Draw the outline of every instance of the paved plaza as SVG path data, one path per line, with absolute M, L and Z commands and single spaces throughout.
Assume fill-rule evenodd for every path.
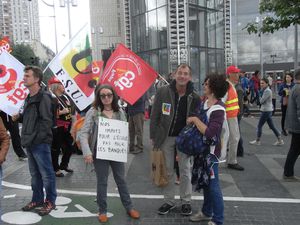
M 255 138 L 255 134 L 258 117 L 242 119 L 241 130 L 244 141 L 245 154 L 243 158 L 238 158 L 240 164 L 245 167 L 245 171 L 241 172 L 227 169 L 225 165 L 221 165 L 220 172 L 220 177 L 225 203 L 225 225 L 300 225 L 300 182 L 286 182 L 282 180 L 283 167 L 290 142 L 290 136 L 284 138 L 285 146 L 271 146 L 276 139 L 271 130 L 265 125 L 261 142 L 262 146 L 252 146 L 247 143 Z M 3 196 L 1 203 L 2 224 L 6 224 L 73 225 L 88 225 L 99 224 L 96 216 L 97 212 L 97 206 L 95 200 L 96 182 L 94 168 L 85 165 L 81 155 L 72 155 L 70 166 L 75 172 L 62 178 L 57 178 L 58 197 L 56 210 L 52 211 L 50 215 L 41 217 L 34 213 L 20 212 L 21 207 L 31 200 L 30 179 L 27 162 L 18 161 L 11 148 L 4 166 L 2 190 Z M 141 213 L 141 220 L 132 220 L 127 216 L 118 196 L 116 186 L 111 175 L 109 179 L 108 192 L 108 210 L 111 217 L 107 224 L 116 225 L 138 224 L 145 225 L 159 224 L 163 225 L 190 224 L 207 224 L 205 223 L 193 223 L 188 221 L 188 217 L 184 217 L 179 214 L 179 208 L 162 217 L 155 212 L 162 203 L 161 191 L 150 182 L 150 174 L 149 151 L 151 149 L 149 138 L 149 121 L 145 123 L 144 143 L 144 152 L 137 155 L 128 155 L 128 161 L 126 168 L 127 183 L 135 206 Z M 194 193 L 192 202 L 193 212 L 198 211 L 202 203 L 202 193 Z M 296 162 L 295 174 L 300 176 L 300 162 Z M 280 128 L 280 117 L 274 117 L 275 124 Z

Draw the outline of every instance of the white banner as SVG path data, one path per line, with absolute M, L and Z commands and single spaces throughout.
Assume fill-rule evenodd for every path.
M 18 113 L 26 98 L 29 92 L 27 88 L 23 84 L 24 69 L 24 65 L 6 51 L 2 51 L 0 55 L 0 109 L 9 115 L 13 115 Z
M 91 53 L 89 29 L 87 25 L 81 29 L 70 41 L 58 55 L 50 62 L 49 67 L 57 78 L 61 81 L 64 86 L 66 94 L 70 97 L 79 109 L 82 110 L 91 104 L 94 99 L 94 88 L 91 82 L 93 77 L 92 64 L 92 57 Z
M 116 161 L 121 162 L 127 162 L 128 140 L 128 122 L 100 117 L 98 127 L 98 132 L 97 147 L 96 158 L 100 159 Z

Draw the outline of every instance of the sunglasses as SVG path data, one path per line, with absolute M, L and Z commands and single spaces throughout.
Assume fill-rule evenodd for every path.
M 107 97 L 108 98 L 112 98 L 113 96 L 113 94 L 111 93 L 107 94 L 100 94 L 100 98 L 103 99 L 105 99 Z

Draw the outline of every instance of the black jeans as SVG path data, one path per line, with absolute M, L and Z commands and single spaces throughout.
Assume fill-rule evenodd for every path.
M 284 175 L 289 177 L 290 176 L 294 176 L 294 166 L 297 159 L 300 153 L 300 133 L 291 133 L 292 135 L 290 148 L 288 153 L 287 156 L 284 168 Z
M 2 111 L 1 110 L 0 114 L 6 129 L 10 132 L 10 133 L 12 144 L 14 151 L 18 157 L 27 157 L 27 156 L 23 149 L 21 145 L 21 140 L 19 130 L 19 126 L 18 122 L 13 122 L 11 116 L 7 116 L 7 114 Z
M 281 105 L 282 116 L 281 119 L 281 126 L 283 132 L 285 129 L 285 120 L 287 108 L 287 105 Z

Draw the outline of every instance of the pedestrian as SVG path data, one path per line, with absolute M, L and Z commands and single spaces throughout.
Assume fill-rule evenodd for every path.
M 208 155 L 212 164 L 209 175 L 210 179 L 208 186 L 204 186 L 203 191 L 204 200 L 203 205 L 200 211 L 196 214 L 190 217 L 190 221 L 196 222 L 203 221 L 208 221 L 208 225 L 219 225 L 223 224 L 224 220 L 224 206 L 222 193 L 219 182 L 218 163 L 218 159 L 221 155 L 221 141 L 216 145 L 210 145 L 210 152 Z M 204 109 L 207 110 L 211 107 L 216 105 L 220 106 L 224 108 L 224 110 L 217 109 L 212 111 L 207 125 L 198 119 L 198 117 L 190 117 L 187 119 L 188 123 L 192 123 L 196 125 L 198 129 L 207 139 L 211 139 L 214 137 L 221 137 L 222 127 L 226 116 L 225 113 L 225 106 L 221 99 L 227 92 L 229 85 L 230 84 L 226 81 L 226 77 L 218 74 L 213 74 L 208 76 L 204 86 L 204 94 L 208 97 L 204 104 Z
M 33 193 L 31 202 L 22 208 L 23 211 L 30 211 L 35 209 L 41 217 L 48 214 L 55 208 L 55 201 L 57 196 L 56 189 L 55 173 L 54 172 L 51 160 L 51 149 L 50 149 L 52 138 L 53 114 L 51 100 L 51 95 L 40 87 L 43 77 L 42 71 L 39 67 L 33 66 L 26 66 L 24 70 L 24 79 L 23 77 L 24 86 L 30 91 L 25 101 L 23 112 L 12 117 L 14 121 L 18 120 L 22 123 L 21 140 L 21 144 L 26 148 L 28 159 L 29 169 L 31 177 L 31 185 Z M 44 193 L 43 188 L 45 188 L 46 197 L 44 200 Z
M 168 178 L 168 182 L 167 186 L 163 187 L 162 191 L 164 195 L 164 203 L 158 210 L 158 214 L 164 215 L 170 212 L 170 210 L 176 207 L 175 200 L 175 184 L 174 186 L 175 174 L 174 167 L 175 141 L 176 137 L 185 126 L 187 117 L 195 108 L 198 101 L 199 97 L 194 91 L 192 80 L 192 72 L 190 66 L 186 64 L 180 64 L 177 68 L 174 74 L 174 78 L 169 85 L 161 87 L 157 91 L 152 108 L 150 127 L 150 138 L 152 141 L 154 148 L 158 148 L 162 150 L 165 156 L 166 166 Z M 180 187 L 181 213 L 183 215 L 189 215 L 192 213 L 191 202 L 191 194 L 192 190 L 191 181 L 191 157 L 177 150 L 177 152 L 179 159 Z
M 129 128 L 129 135 L 130 139 L 129 144 L 129 153 L 136 154 L 143 152 L 143 131 L 144 123 L 145 107 L 145 103 L 147 99 L 147 93 L 142 96 L 132 105 L 128 104 L 128 108 Z
M 57 112 L 56 125 L 53 129 L 53 139 L 51 149 L 52 162 L 56 177 L 63 177 L 64 175 L 61 170 L 63 170 L 71 174 L 74 171 L 69 167 L 69 163 L 72 153 L 76 151 L 73 145 L 73 139 L 70 133 L 71 125 L 72 127 L 72 122 L 71 103 L 68 97 L 64 94 L 65 90 L 63 84 L 54 76 L 48 80 L 48 85 L 54 96 L 56 103 Z M 62 157 L 60 165 L 59 163 L 59 156 L 62 149 Z
M 123 162 L 118 162 L 109 160 L 105 160 L 96 158 L 97 139 L 98 129 L 98 122 L 100 117 L 111 119 L 115 119 L 123 121 L 126 121 L 125 113 L 119 108 L 117 95 L 113 88 L 109 85 L 97 85 L 95 92 L 95 99 L 91 108 L 86 114 L 84 124 L 80 131 L 79 138 L 85 162 L 89 164 L 93 163 L 95 168 L 97 183 L 97 201 L 99 208 L 98 220 L 103 223 L 108 221 L 107 212 L 107 183 L 109 171 L 109 167 L 111 167 L 115 182 L 116 182 L 122 203 L 129 216 L 134 219 L 138 219 L 140 216 L 139 212 L 134 209 L 127 186 L 125 179 L 125 166 Z
M 9 149 L 10 142 L 9 137 L 7 133 L 7 131 L 1 118 L 0 119 L 0 198 L 2 198 L 1 193 L 2 195 L 2 190 L 1 186 L 2 182 L 2 165 L 6 158 L 6 155 Z M 1 201 L 0 203 L 0 208 L 1 206 Z
M 21 141 L 19 127 L 19 123 L 12 120 L 11 116 L 2 111 L 0 111 L 0 115 L 4 124 L 5 128 L 9 131 L 12 144 L 13 148 L 14 151 L 20 161 L 25 161 L 27 160 L 27 156 L 24 150 L 21 145 Z
M 281 121 L 282 135 L 287 136 L 288 134 L 287 130 L 285 128 L 285 120 L 288 103 L 289 95 L 290 90 L 291 90 L 294 85 L 293 79 L 293 75 L 289 73 L 286 73 L 283 79 L 283 81 L 279 88 L 278 92 L 279 96 L 281 96 L 280 102 L 281 104 L 281 110 L 282 114 Z
M 251 80 L 250 78 L 250 83 L 249 83 L 251 91 L 250 104 L 253 104 L 255 101 L 258 107 L 260 103 L 259 102 L 259 92 L 260 86 L 259 88 L 260 80 L 260 74 L 258 70 L 256 70 L 253 74 Z
M 290 92 L 289 97 L 289 104 L 287 105 L 286 124 L 287 127 L 292 136 L 291 141 L 290 147 L 285 163 L 283 177 L 285 180 L 294 181 L 300 181 L 300 178 L 299 178 L 294 175 L 294 167 L 295 163 L 299 156 L 300 152 L 300 119 L 299 115 L 300 103 L 300 70 L 299 68 L 295 70 L 294 79 L 295 77 L 295 85 Z
M 226 109 L 226 113 L 229 130 L 228 152 L 227 163 L 227 168 L 242 171 L 245 169 L 242 166 L 238 164 L 237 159 L 237 153 L 238 145 L 240 138 L 240 132 L 238 123 L 239 105 L 237 92 L 235 88 L 235 86 L 238 82 L 239 78 L 239 73 L 240 71 L 236 66 L 232 65 L 226 69 L 226 73 L 228 77 L 227 81 L 229 82 L 229 86 L 228 91 L 224 98 L 222 99 L 225 104 Z
M 261 89 L 262 95 L 260 98 L 260 102 L 261 106 L 260 109 L 261 113 L 259 121 L 257 127 L 257 135 L 256 140 L 255 140 L 248 142 L 252 145 L 261 145 L 262 128 L 266 121 L 268 124 L 270 129 L 273 131 L 277 138 L 277 140 L 273 145 L 279 146 L 284 144 L 279 131 L 278 130 L 275 126 L 272 119 L 273 106 L 272 103 L 272 92 L 269 87 L 269 80 L 266 78 L 262 78 L 260 82 Z
M 239 129 L 240 131 L 240 123 L 243 116 L 244 108 L 244 102 L 243 104 L 244 98 L 244 90 L 241 81 L 241 77 L 242 79 L 244 75 L 241 71 L 239 74 L 240 77 L 238 83 L 235 84 L 235 87 L 238 97 L 239 112 L 237 117 L 238 119 L 238 123 Z M 244 155 L 243 139 L 240 133 L 240 138 L 238 142 L 237 155 L 239 157 L 243 157 Z

